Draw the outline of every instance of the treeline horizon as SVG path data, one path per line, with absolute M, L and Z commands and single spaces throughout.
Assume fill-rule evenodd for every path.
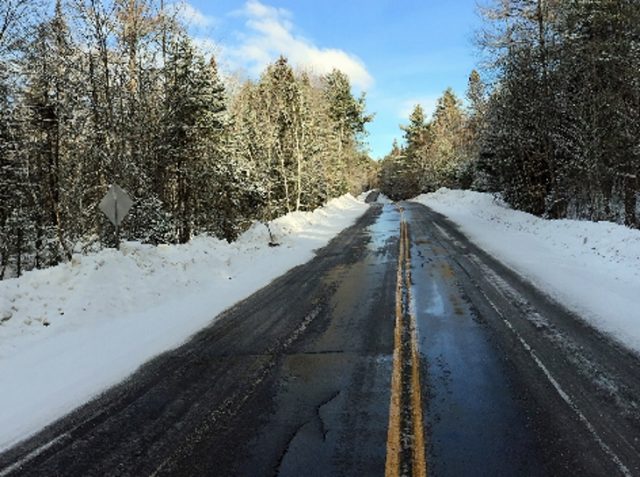
M 118 183 L 136 202 L 121 228 L 123 239 L 151 243 L 182 243 L 201 233 L 232 241 L 254 220 L 266 221 L 293 210 L 310 210 L 339 195 L 376 186 L 393 199 L 405 199 L 443 186 L 497 193 L 512 207 L 548 218 L 609 220 L 637 228 L 640 179 L 640 3 L 633 0 L 574 2 L 555 0 L 496 0 L 482 11 L 486 22 L 478 37 L 487 64 L 469 76 L 466 107 L 450 88 L 443 93 L 431 118 L 417 105 L 403 128 L 404 137 L 379 164 L 368 157 L 363 142 L 368 116 L 364 96 L 354 97 L 348 77 L 337 70 L 322 76 L 294 69 L 283 56 L 268 66 L 258 79 L 245 81 L 228 91 L 214 59 L 198 49 L 174 12 L 163 10 L 163 0 L 4 0 L 0 8 L 0 279 L 68 260 L 73 253 L 113 246 L 113 227 L 96 207 L 111 183 Z
M 97 208 L 110 184 L 117 183 L 131 195 L 135 205 L 119 229 L 123 239 L 152 243 L 186 243 L 193 235 L 205 233 L 231 242 L 255 220 L 267 221 L 291 211 L 313 209 L 346 192 L 359 193 L 375 181 L 375 165 L 363 148 L 364 127 L 373 118 L 365 112 L 365 96 L 354 97 L 348 77 L 338 70 L 322 76 L 294 69 L 283 56 L 268 66 L 257 80 L 246 80 L 232 92 L 226 90 L 214 58 L 198 50 L 175 14 L 164 10 L 162 0 L 57 0 L 50 16 L 28 0 L 5 0 L 0 6 L 0 246 L 0 278 L 19 275 L 26 270 L 50 266 L 71 258 L 72 253 L 114 245 L 113 227 Z
M 485 24 L 478 34 L 478 44 L 485 56 L 486 64 L 482 70 L 483 78 L 474 69 L 469 78 L 466 109 L 450 89 L 440 99 L 432 118 L 426 118 L 421 107 L 417 105 L 404 129 L 403 145 L 395 144 L 381 164 L 381 188 L 391 198 L 402 199 L 433 191 L 442 186 L 498 193 L 514 208 L 549 218 L 570 218 L 611 221 L 638 228 L 638 198 L 640 191 L 640 3 L 635 0 L 592 0 L 588 2 L 552 0 L 495 0 L 481 10 Z

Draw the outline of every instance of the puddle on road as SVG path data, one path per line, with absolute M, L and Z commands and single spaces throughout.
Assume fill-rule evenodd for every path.
M 396 262 L 400 222 L 400 216 L 396 208 L 391 204 L 384 204 L 374 223 L 363 229 L 363 234 L 367 240 L 367 252 L 358 263 L 338 264 L 326 274 L 323 280 L 327 286 L 331 287 L 339 283 L 341 288 L 339 292 L 340 296 L 335 297 L 339 303 L 342 296 L 357 296 L 357 292 L 366 280 L 377 279 L 373 276 L 386 272 L 386 267 L 380 267 L 381 264 L 386 263 L 390 260 Z
M 420 301 L 427 298 L 427 305 L 422 308 L 424 315 L 431 316 L 443 316 L 445 313 L 445 302 L 435 279 L 433 279 L 428 281 L 429 293 L 420 295 Z M 414 286 L 413 296 L 415 301 L 417 291 Z M 431 275 L 432 279 L 433 275 Z

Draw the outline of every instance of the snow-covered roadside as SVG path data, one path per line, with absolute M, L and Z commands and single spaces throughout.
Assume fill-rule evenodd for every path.
M 255 224 L 233 244 L 207 237 L 197 237 L 186 245 L 153 247 L 134 243 L 123 243 L 121 251 L 107 250 L 91 255 L 74 257 L 73 262 L 48 269 L 29 272 L 20 278 L 0 281 L 0 450 L 8 447 L 38 430 L 132 373 L 143 363 L 159 353 L 177 346 L 208 324 L 222 311 L 265 285 L 294 266 L 304 263 L 314 256 L 314 250 L 324 246 L 339 232 L 350 225 L 367 210 L 368 205 L 348 194 L 312 212 L 296 212 L 272 221 L 271 230 L 281 246 L 268 247 L 269 236 L 265 225 Z
M 414 199 L 445 215 L 459 226 L 462 232 L 482 248 L 601 330 L 613 336 L 630 348 L 640 353 L 640 231 L 607 222 L 596 223 L 572 220 L 545 220 L 523 212 L 512 210 L 489 194 L 466 191 L 441 189 L 434 193 L 422 195 Z

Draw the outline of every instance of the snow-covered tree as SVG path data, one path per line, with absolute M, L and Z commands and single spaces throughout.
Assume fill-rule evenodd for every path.
M 2 277 L 69 258 L 74 250 L 113 245 L 113 225 L 96 208 L 111 183 L 119 183 L 135 201 L 120 229 L 123 238 L 154 243 L 188 241 L 194 234 L 207 233 L 232 241 L 254 220 L 269 220 L 288 211 L 311 209 L 348 190 L 359 192 L 369 179 L 371 164 L 361 151 L 365 98 L 354 99 L 346 76 L 334 71 L 327 79 L 294 70 L 283 57 L 268 67 L 258 82 L 250 81 L 228 94 L 221 81 L 214 57 L 205 59 L 176 17 L 164 3 L 151 0 L 56 0 L 51 17 L 41 14 L 38 1 L 8 0 L 0 3 L 0 181 L 0 265 Z M 337 106 L 343 101 L 350 106 L 340 112 Z
M 225 105 L 222 96 L 221 85 L 215 74 L 202 56 L 197 52 L 187 37 L 177 38 L 169 50 L 166 71 L 166 96 L 162 121 L 161 135 L 159 139 L 158 175 L 163 178 L 164 193 L 163 198 L 176 222 L 176 233 L 179 242 L 183 243 L 189 240 L 202 214 L 206 213 L 199 194 L 206 193 L 213 174 L 212 160 L 215 144 L 221 140 L 224 127 Z

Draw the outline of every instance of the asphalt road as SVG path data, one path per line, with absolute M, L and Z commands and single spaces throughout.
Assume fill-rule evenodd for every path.
M 227 311 L 183 347 L 157 357 L 125 382 L 0 457 L 0 477 L 11 475 L 73 476 L 110 475 L 127 476 L 166 475 L 222 476 L 405 475 L 465 476 L 564 475 L 640 475 L 640 359 L 598 333 L 470 243 L 450 222 L 420 204 L 374 204 L 356 224 L 335 238 L 314 260 L 293 270 Z

